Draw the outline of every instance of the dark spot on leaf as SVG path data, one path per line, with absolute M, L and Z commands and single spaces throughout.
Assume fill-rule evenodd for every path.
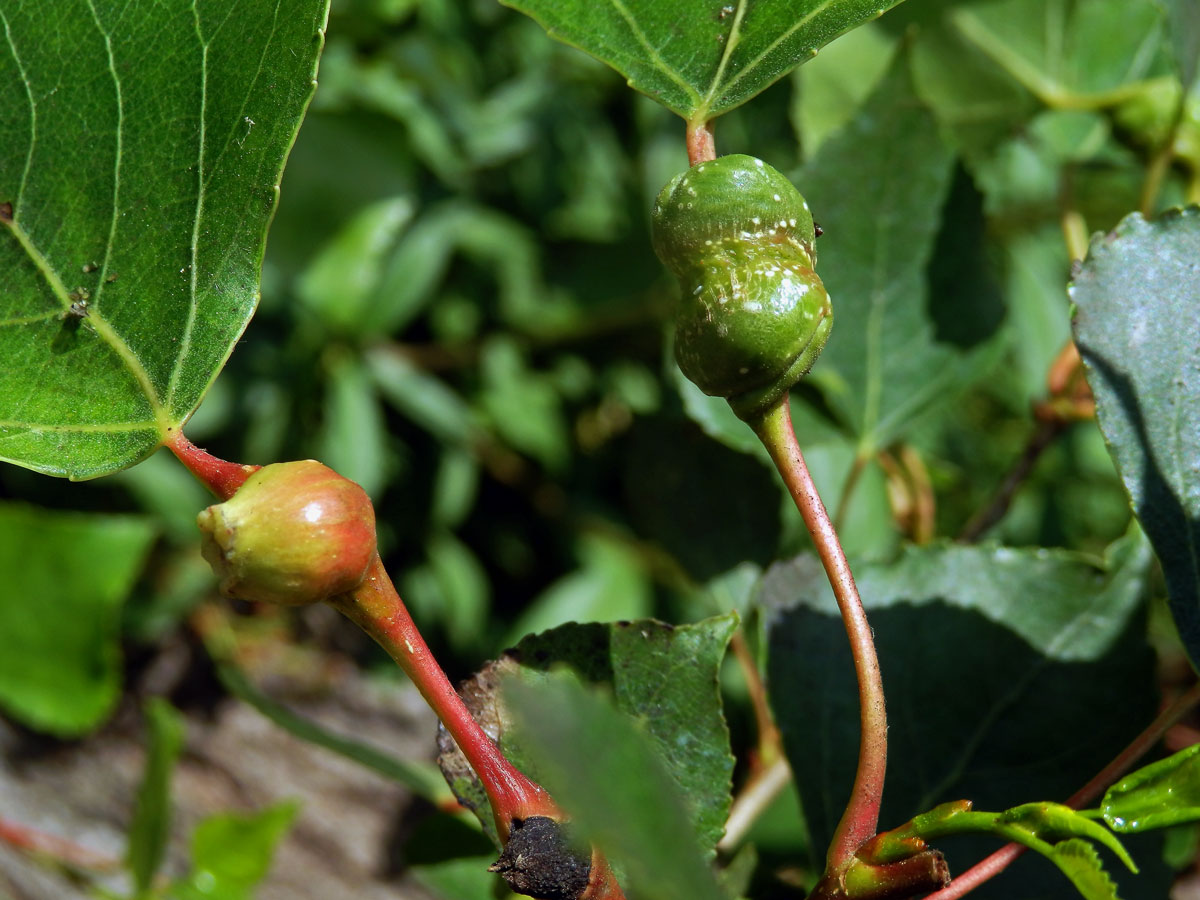
M 7 222 L 12 222 L 14 213 L 12 204 L 9 202 L 0 203 L 0 221 Z
M 105 279 L 105 283 L 112 283 L 116 281 L 119 277 L 117 273 L 113 273 L 108 275 Z

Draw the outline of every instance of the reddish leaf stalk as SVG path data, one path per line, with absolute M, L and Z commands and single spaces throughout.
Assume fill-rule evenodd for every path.
M 23 851 L 48 857 L 62 864 L 80 869 L 109 870 L 119 867 L 120 861 L 76 844 L 66 839 L 8 820 L 0 819 L 0 842 Z
M 881 673 L 871 631 L 850 569 L 836 532 L 808 471 L 792 426 L 787 395 L 778 405 L 750 423 L 772 458 L 801 514 L 815 545 L 832 587 L 849 637 L 859 690 L 861 736 L 857 770 L 850 800 L 836 829 L 827 857 L 828 870 L 843 870 L 853 861 L 856 850 L 876 832 L 883 789 L 887 754 L 887 721 Z
M 706 121 L 698 123 L 689 122 L 687 126 L 686 142 L 690 166 L 701 162 L 710 161 L 716 159 L 715 144 L 711 123 Z
M 565 817 L 545 790 L 514 767 L 477 723 L 451 684 L 424 641 L 377 555 L 361 587 L 353 592 L 333 597 L 327 602 L 357 624 L 386 650 L 413 682 L 454 739 L 481 781 L 488 795 L 500 838 L 506 843 L 512 820 L 540 816 L 562 821 Z
M 188 440 L 181 429 L 174 429 L 166 439 L 164 443 L 193 475 L 210 489 L 220 499 L 229 500 L 251 474 L 261 468 L 261 466 L 237 464 L 220 459 L 197 447 Z

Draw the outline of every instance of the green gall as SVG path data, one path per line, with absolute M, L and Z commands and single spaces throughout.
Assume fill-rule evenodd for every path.
M 725 398 L 742 419 L 752 419 L 776 404 L 813 365 L 832 328 L 832 309 L 828 295 L 815 271 L 814 223 L 806 201 L 786 177 L 762 161 L 746 155 L 730 155 L 697 164 L 675 178 L 659 194 L 652 213 L 652 239 L 655 252 L 682 284 L 682 298 L 676 317 L 675 353 L 683 374 L 707 394 Z
M 220 579 L 220 590 L 226 596 L 246 600 L 292 605 L 315 603 L 359 587 L 376 555 L 375 517 L 372 503 L 361 487 L 313 459 L 269 465 L 253 473 L 230 500 L 201 511 L 196 521 L 204 535 L 202 552 Z

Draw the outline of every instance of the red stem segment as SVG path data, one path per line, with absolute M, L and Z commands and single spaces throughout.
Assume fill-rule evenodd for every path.
M 714 136 L 710 122 L 692 123 L 688 122 L 686 134 L 686 142 L 690 166 L 691 165 L 716 159 Z
M 750 423 L 772 458 L 801 514 L 815 545 L 832 587 L 849 637 L 859 690 L 861 738 L 857 770 L 850 800 L 836 829 L 827 857 L 827 867 L 832 870 L 841 870 L 851 863 L 858 848 L 876 833 L 885 775 L 887 752 L 887 721 L 881 673 L 871 631 L 850 569 L 836 532 L 808 471 L 792 426 L 787 395 L 780 403 Z
M 164 443 L 196 478 L 203 483 L 220 499 L 229 500 L 251 474 L 261 468 L 260 466 L 237 464 L 220 459 L 197 447 L 188 440 L 181 429 L 174 429 Z
M 547 792 L 513 766 L 475 720 L 451 684 L 423 639 L 377 555 L 362 585 L 353 592 L 331 598 L 328 602 L 357 624 L 386 650 L 413 682 L 459 746 L 487 792 L 500 837 L 506 844 L 512 820 L 542 815 L 560 821 L 565 818 Z

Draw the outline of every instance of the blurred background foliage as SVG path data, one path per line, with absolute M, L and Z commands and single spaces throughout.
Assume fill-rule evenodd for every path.
M 686 165 L 682 123 L 601 64 L 548 38 L 536 23 L 489 0 L 339 0 L 331 18 L 318 91 L 287 167 L 263 272 L 261 308 L 188 430 L 191 440 L 226 459 L 258 463 L 314 456 L 365 486 L 377 504 L 382 556 L 451 678 L 462 678 L 525 634 L 568 621 L 605 621 L 653 616 L 683 624 L 735 607 L 754 620 L 748 599 L 759 569 L 806 546 L 801 522 L 748 431 L 681 381 L 671 357 L 667 325 L 675 288 L 648 245 L 648 211 L 659 188 Z M 1045 404 L 1061 403 L 1047 446 L 989 538 L 1017 546 L 1063 547 L 1098 555 L 1129 526 L 1129 507 L 1099 432 L 1072 397 L 1048 389 L 1047 378 L 1070 336 L 1065 288 L 1079 241 L 1149 202 L 1154 209 L 1195 197 L 1200 148 L 1195 69 L 1167 17 L 1191 14 L 1156 2 L 913 1 L 848 35 L 716 126 L 719 152 L 750 152 L 803 181 L 824 144 L 835 140 L 897 64 L 953 162 L 928 258 L 915 260 L 937 342 L 974 351 L 976 362 L 950 395 L 872 446 L 847 423 L 819 367 L 794 398 L 794 415 L 816 479 L 854 558 L 886 559 L 904 542 L 958 536 L 988 503 L 1046 421 Z M 0 469 L 5 510 L 30 503 L 59 525 L 86 516 L 125 514 L 133 568 L 104 582 L 124 586 L 120 627 L 93 632 L 112 650 L 79 678 L 111 681 L 108 700 L 29 717 L 0 690 L 8 714 L 66 736 L 86 733 L 117 700 L 117 666 L 135 672 L 179 632 L 203 632 L 194 611 L 215 599 L 215 584 L 199 554 L 193 518 L 207 496 L 163 451 L 120 476 L 83 484 L 62 483 L 7 466 Z M 392 666 L 355 630 L 322 610 L 266 612 L 235 605 L 280 637 L 347 654 L 390 679 Z M 32 585 L 33 572 L 92 566 L 71 535 L 0 556 L 0 585 Z M 759 852 L 794 851 L 803 829 L 790 793 L 757 827 Z M 737 749 L 752 740 L 752 711 L 737 667 L 729 667 L 727 707 Z M 28 511 L 0 516 L 0 531 L 29 533 Z M 45 603 L 71 583 L 35 582 Z M 917 165 L 897 140 L 891 166 Z M 818 222 L 838 215 L 813 203 Z

